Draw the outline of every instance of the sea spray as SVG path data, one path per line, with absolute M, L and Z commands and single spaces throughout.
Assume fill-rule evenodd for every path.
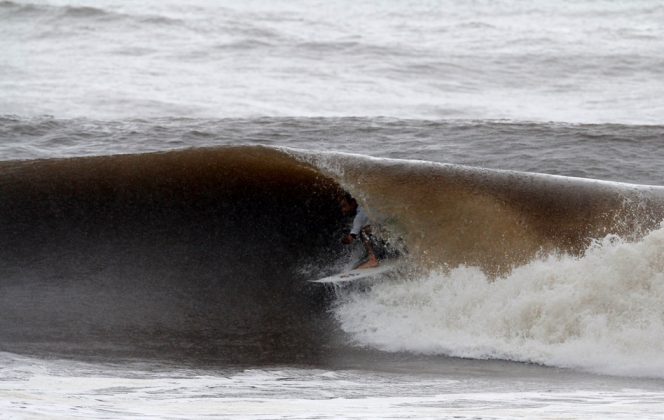
M 342 297 L 333 311 L 342 328 L 357 345 L 369 346 L 386 351 L 403 351 L 427 354 L 442 354 L 460 357 L 502 359 L 581 369 L 599 373 L 664 378 L 664 231 L 661 227 L 634 244 L 611 235 L 593 243 L 582 256 L 554 255 L 538 258 L 497 279 L 491 279 L 476 267 L 461 266 L 445 272 L 433 272 L 420 278 L 406 278 L 399 282 L 379 283 L 366 293 L 355 293 Z

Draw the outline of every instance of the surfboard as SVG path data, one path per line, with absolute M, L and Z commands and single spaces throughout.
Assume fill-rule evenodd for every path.
M 379 266 L 374 268 L 356 269 L 340 273 L 319 279 L 308 281 L 312 283 L 333 284 L 339 284 L 378 276 L 396 270 L 397 266 L 397 261 L 382 261 Z

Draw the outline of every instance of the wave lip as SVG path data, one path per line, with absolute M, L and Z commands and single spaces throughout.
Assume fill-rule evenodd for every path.
M 593 239 L 615 234 L 627 239 L 637 239 L 658 225 L 664 216 L 664 188 L 550 175 L 485 169 L 418 161 L 373 158 L 339 153 L 300 153 L 301 159 L 306 160 L 362 201 L 371 217 L 385 221 L 392 233 L 404 239 L 412 255 L 418 256 L 418 264 L 429 268 L 466 266 L 476 266 L 491 274 L 504 274 L 542 254 L 561 252 L 576 255 L 583 253 Z

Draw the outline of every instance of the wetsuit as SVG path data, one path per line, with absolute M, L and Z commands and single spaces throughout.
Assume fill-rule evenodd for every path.
M 350 234 L 354 239 L 360 238 L 365 246 L 370 246 L 375 256 L 379 259 L 392 258 L 398 256 L 399 252 L 395 249 L 389 246 L 385 239 L 374 236 L 369 218 L 362 207 L 358 206 L 356 212 Z M 376 227 L 380 230 L 379 226 Z

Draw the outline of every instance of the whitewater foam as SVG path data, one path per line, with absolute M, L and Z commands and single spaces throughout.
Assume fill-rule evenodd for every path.
M 616 236 L 609 236 L 592 244 L 581 257 L 554 255 L 540 257 L 500 278 L 491 281 L 479 268 L 462 266 L 443 272 L 434 272 L 420 278 L 407 278 L 398 283 L 377 284 L 370 292 L 343 295 L 333 311 L 342 328 L 357 345 L 374 347 L 386 351 L 403 351 L 427 354 L 444 354 L 458 357 L 503 359 L 585 370 L 598 373 L 664 378 L 664 228 L 660 227 L 635 243 L 626 242 Z
M 288 367 L 217 370 L 205 370 L 167 365 L 136 363 L 118 364 L 86 363 L 68 360 L 43 360 L 0 352 L 0 418 L 68 419 L 75 416 L 89 418 L 145 418 L 149 417 L 195 419 L 205 416 L 229 419 L 264 418 L 424 418 L 476 418 L 511 419 L 515 417 L 549 418 L 554 414 L 564 418 L 656 418 L 652 413 L 661 413 L 664 396 L 657 386 L 617 378 L 599 380 L 589 375 L 568 374 L 542 380 L 532 373 L 546 370 L 532 366 L 509 366 L 512 370 L 452 373 L 444 377 L 379 371 Z M 514 370 L 518 371 L 518 381 L 514 381 Z M 451 368 L 460 369 L 454 363 Z

